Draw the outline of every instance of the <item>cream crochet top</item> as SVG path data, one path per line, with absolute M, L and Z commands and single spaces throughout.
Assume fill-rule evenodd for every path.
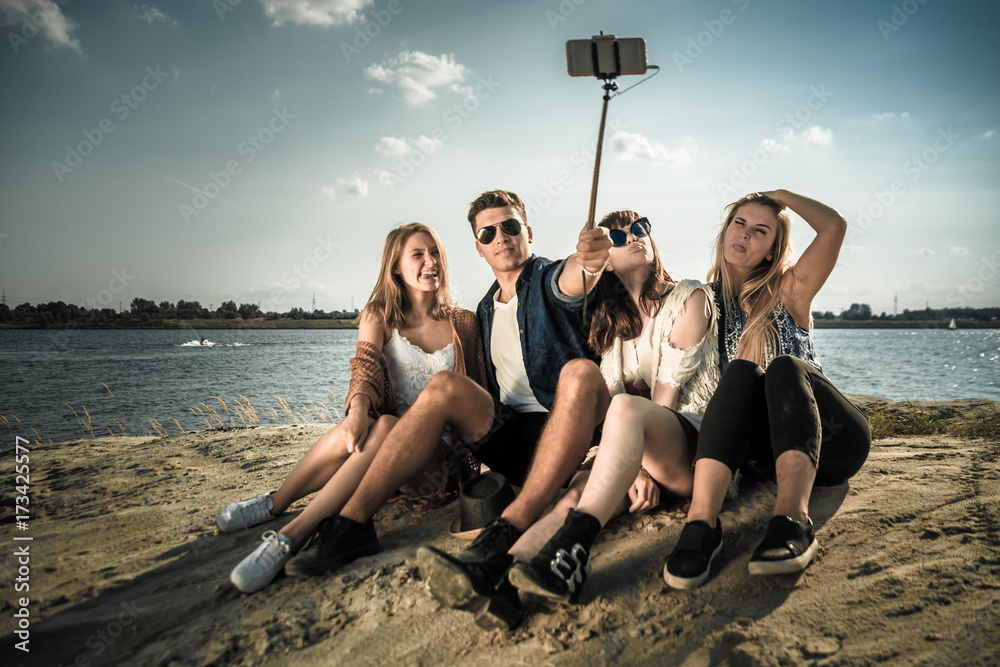
M 653 367 L 650 376 L 657 381 L 679 389 L 676 410 L 702 416 L 720 380 L 718 342 L 718 325 L 713 293 L 703 284 L 695 280 L 683 280 L 677 283 L 665 299 L 659 311 L 650 323 L 654 344 Z M 686 301 L 697 290 L 705 291 L 706 307 L 710 313 L 710 323 L 705 335 L 699 342 L 684 350 L 674 348 L 668 340 L 674 320 L 683 312 Z M 602 356 L 600 368 L 612 396 L 624 392 L 623 351 L 624 342 L 618 337 L 610 349 Z

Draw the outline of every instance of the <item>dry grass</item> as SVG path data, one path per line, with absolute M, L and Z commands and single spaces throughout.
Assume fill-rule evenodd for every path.
M 873 439 L 904 436 L 942 434 L 968 438 L 1000 438 L 1000 415 L 994 403 L 990 403 L 988 408 L 977 410 L 973 415 L 959 419 L 945 419 L 935 408 L 926 408 L 907 401 L 903 408 L 873 408 L 867 416 L 872 432 Z
M 254 406 L 246 396 L 237 393 L 237 398 L 228 403 L 220 397 L 207 395 L 206 400 L 216 401 L 215 408 L 205 402 L 201 402 L 195 407 L 188 408 L 203 430 L 212 430 L 263 425 L 262 418 L 269 418 L 277 425 L 309 424 L 324 423 L 336 424 L 342 417 L 334 405 L 332 410 L 322 401 L 307 401 L 298 412 L 293 410 L 288 402 L 280 396 L 273 395 L 276 407 L 262 408 Z M 139 428 L 130 433 L 123 424 L 120 417 L 111 419 L 111 425 L 97 426 L 107 431 L 109 437 L 120 437 L 134 435 L 165 437 L 170 434 L 160 421 L 152 417 L 147 417 Z M 94 420 L 87 407 L 82 405 L 77 409 L 68 403 L 63 403 L 79 424 L 83 437 L 96 438 Z M 6 427 L 12 438 L 15 430 L 25 428 L 20 419 L 12 413 L 8 415 L 0 415 L 0 424 Z M 114 393 L 106 383 L 100 382 L 101 386 L 106 390 L 117 412 L 117 406 Z M 170 418 L 180 433 L 189 433 L 177 418 Z M 42 438 L 35 429 L 29 429 L 35 434 L 36 444 L 42 444 Z M 327 389 L 335 403 L 337 397 Z

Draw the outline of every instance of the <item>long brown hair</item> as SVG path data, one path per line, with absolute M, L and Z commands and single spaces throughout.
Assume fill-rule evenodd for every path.
M 726 219 L 716 241 L 714 263 L 707 277 L 708 282 L 721 281 L 724 303 L 728 307 L 735 301 L 739 308 L 748 315 L 738 346 L 736 358 L 747 359 L 763 366 L 779 352 L 779 345 L 777 332 L 771 315 L 779 301 L 779 290 L 784 272 L 792 262 L 793 256 L 790 245 L 790 220 L 783 207 L 772 199 L 760 193 L 751 193 L 726 206 Z M 778 220 L 770 261 L 765 257 L 747 276 L 742 285 L 736 286 L 729 266 L 724 257 L 726 233 L 742 205 L 753 203 L 769 208 Z
M 643 330 L 639 308 L 652 317 L 658 313 L 664 298 L 671 290 L 675 282 L 664 267 L 657 245 L 650 234 L 649 238 L 653 254 L 649 272 L 640 291 L 639 306 L 633 301 L 624 285 L 614 272 L 605 272 L 598 281 L 596 288 L 594 315 L 591 324 L 588 343 L 595 353 L 599 355 L 610 349 L 615 339 L 630 340 L 639 336 Z M 642 216 L 632 210 L 620 210 L 607 214 L 598 225 L 612 230 L 626 228 Z
M 382 321 L 387 327 L 396 328 L 406 325 L 404 314 L 412 305 L 401 276 L 393 272 L 397 267 L 406 240 L 414 233 L 424 232 L 430 235 L 439 250 L 438 272 L 439 284 L 427 312 L 434 319 L 439 320 L 447 316 L 448 312 L 454 305 L 450 295 L 447 260 L 444 248 L 439 238 L 433 229 L 421 223 L 407 223 L 394 228 L 387 235 L 383 251 L 378 279 L 366 305 L 370 313 Z

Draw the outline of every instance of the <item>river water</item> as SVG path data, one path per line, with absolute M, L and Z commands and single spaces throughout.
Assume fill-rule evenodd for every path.
M 108 435 L 108 428 L 117 433 L 144 434 L 153 418 L 169 432 L 203 428 L 202 402 L 241 426 L 240 416 L 231 409 L 228 415 L 213 395 L 230 405 L 242 394 L 256 408 L 264 423 L 276 423 L 274 412 L 285 424 L 292 420 L 281 411 L 275 397 L 282 398 L 299 418 L 319 421 L 314 410 L 321 403 L 342 413 L 356 337 L 355 330 L 240 330 L 208 331 L 211 345 L 201 345 L 189 330 L 73 330 L 64 331 L 0 330 L 0 412 L 11 424 L 6 429 L 0 420 L 1 441 L 8 446 L 15 435 L 34 438 L 33 428 L 45 442 L 88 436 L 83 408 L 87 410 L 93 435 Z M 899 400 L 986 398 L 1000 401 L 1000 330 L 815 329 L 815 344 L 826 374 L 844 393 L 877 395 Z

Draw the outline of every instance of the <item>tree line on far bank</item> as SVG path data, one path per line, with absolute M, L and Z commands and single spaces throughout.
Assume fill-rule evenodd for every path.
M 1000 317 L 1000 307 L 980 308 L 953 308 L 912 310 L 906 309 L 900 314 L 888 314 L 884 311 L 878 315 L 873 312 L 870 305 L 862 303 L 853 303 L 850 308 L 841 311 L 839 315 L 829 311 L 812 311 L 813 320 L 872 321 L 932 321 L 956 319 L 986 321 L 994 320 Z
M 0 304 L 0 324 L 43 328 L 51 326 L 104 327 L 154 326 L 168 320 L 224 320 L 281 319 L 304 320 L 353 320 L 359 315 L 359 310 L 330 311 L 317 310 L 311 311 L 295 307 L 286 312 L 261 311 L 259 304 L 227 301 L 213 310 L 202 306 L 198 301 L 157 302 L 135 297 L 127 310 L 119 311 L 113 308 L 87 308 L 60 301 L 34 305 L 23 303 L 11 309 L 7 304 Z M 912 321 L 967 320 L 990 321 L 1000 317 L 1000 307 L 982 308 L 955 308 L 912 310 L 906 309 L 900 314 L 874 313 L 868 304 L 856 303 L 836 314 L 831 311 L 812 311 L 814 320 L 853 321 Z
M 266 320 L 290 319 L 297 320 L 354 320 L 360 311 L 352 310 L 326 312 L 322 310 L 307 311 L 293 306 L 288 312 L 261 311 L 259 303 L 242 303 L 238 305 L 232 300 L 223 302 L 218 308 L 212 309 L 204 307 L 197 301 L 178 300 L 176 304 L 164 300 L 158 304 L 150 299 L 134 298 L 130 304 L 128 310 L 119 311 L 113 308 L 87 308 L 60 301 L 34 305 L 23 303 L 11 309 L 7 304 L 0 304 L 0 324 L 43 327 L 71 325 L 81 327 L 109 327 L 146 325 L 151 326 L 169 320 L 238 320 L 249 320 L 262 318 Z

